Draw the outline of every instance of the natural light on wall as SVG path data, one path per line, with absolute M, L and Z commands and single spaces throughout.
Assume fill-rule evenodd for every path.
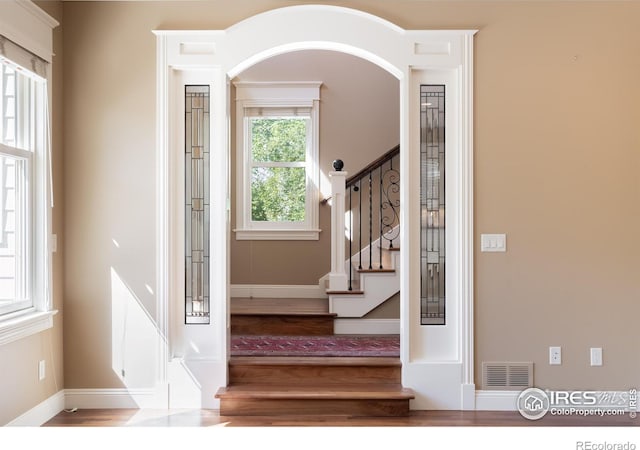
M 151 394 L 157 382 L 156 369 L 158 365 L 159 351 L 165 345 L 165 340 L 156 326 L 154 321 L 134 293 L 120 276 L 115 269 L 111 267 L 111 281 L 112 313 L 111 317 L 112 331 L 112 369 L 127 389 L 131 391 L 131 396 L 138 406 L 143 406 L 146 398 Z

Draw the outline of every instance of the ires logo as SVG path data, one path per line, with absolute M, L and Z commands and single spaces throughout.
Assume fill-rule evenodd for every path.
M 630 418 L 635 418 L 637 409 L 637 390 L 622 391 L 559 391 L 543 390 L 536 388 L 530 388 L 521 392 L 517 400 L 517 408 L 522 416 L 530 420 L 539 420 L 547 414 L 558 415 L 604 416 L 629 414 Z
M 587 391 L 547 391 L 551 405 L 556 407 L 569 406 L 629 406 L 629 400 L 631 391 L 627 392 Z

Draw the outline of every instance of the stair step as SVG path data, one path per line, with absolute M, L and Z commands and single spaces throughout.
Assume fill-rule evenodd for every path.
M 325 292 L 329 295 L 363 295 L 365 291 L 359 290 L 350 290 L 352 291 L 346 290 L 343 291 L 339 290 L 328 290 Z
M 320 314 L 329 312 L 328 298 L 246 298 L 231 298 L 230 305 L 231 314 L 259 314 L 263 313 L 268 314 L 284 314 L 293 315 Z
M 361 385 L 317 386 L 259 385 L 233 385 L 219 390 L 216 396 L 220 401 L 220 415 L 225 416 L 250 415 L 282 415 L 293 414 L 300 415 L 333 414 L 360 416 L 403 416 L 409 414 L 409 401 L 414 398 L 414 392 L 399 385 L 381 384 L 371 384 L 365 387 Z
M 254 335 L 322 335 L 333 334 L 334 319 L 337 315 L 329 312 L 328 300 L 324 298 L 299 299 L 277 298 L 232 298 L 230 303 L 231 319 L 231 334 Z
M 362 273 L 394 273 L 397 271 L 394 269 L 387 269 L 381 268 L 383 269 L 377 268 L 373 268 L 371 269 L 357 269 L 357 272 Z
M 256 357 L 232 357 L 229 362 L 229 382 L 234 385 L 245 384 L 286 384 L 290 386 L 322 386 L 352 384 L 387 384 L 398 385 L 401 381 L 401 364 L 399 358 L 387 357 L 271 357 L 258 356 Z
M 304 315 L 294 314 L 268 314 L 264 313 L 258 314 L 232 314 L 230 331 L 232 335 L 287 335 L 292 336 L 307 335 L 311 336 L 330 335 L 334 333 L 334 320 L 337 314 L 333 313 L 317 314 L 313 315 L 309 314 Z

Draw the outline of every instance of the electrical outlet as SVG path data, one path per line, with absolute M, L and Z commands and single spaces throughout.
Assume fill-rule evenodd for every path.
M 561 363 L 561 347 L 550 347 L 549 350 L 549 364 L 554 365 L 560 365 Z
M 601 366 L 603 365 L 602 352 L 602 348 L 591 348 L 590 351 L 590 360 L 591 366 Z
M 39 380 L 41 381 L 45 379 L 46 375 L 46 365 L 45 360 L 40 360 L 38 366 L 38 372 Z

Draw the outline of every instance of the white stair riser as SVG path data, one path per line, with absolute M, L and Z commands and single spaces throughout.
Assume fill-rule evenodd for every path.
M 400 280 L 400 258 L 399 252 L 389 252 L 391 256 L 392 268 L 396 271 L 389 273 L 359 273 L 359 289 L 364 293 L 360 295 L 349 294 L 347 295 L 333 294 L 329 296 L 330 304 L 330 312 L 335 313 L 340 317 L 362 317 L 394 295 L 399 292 Z

